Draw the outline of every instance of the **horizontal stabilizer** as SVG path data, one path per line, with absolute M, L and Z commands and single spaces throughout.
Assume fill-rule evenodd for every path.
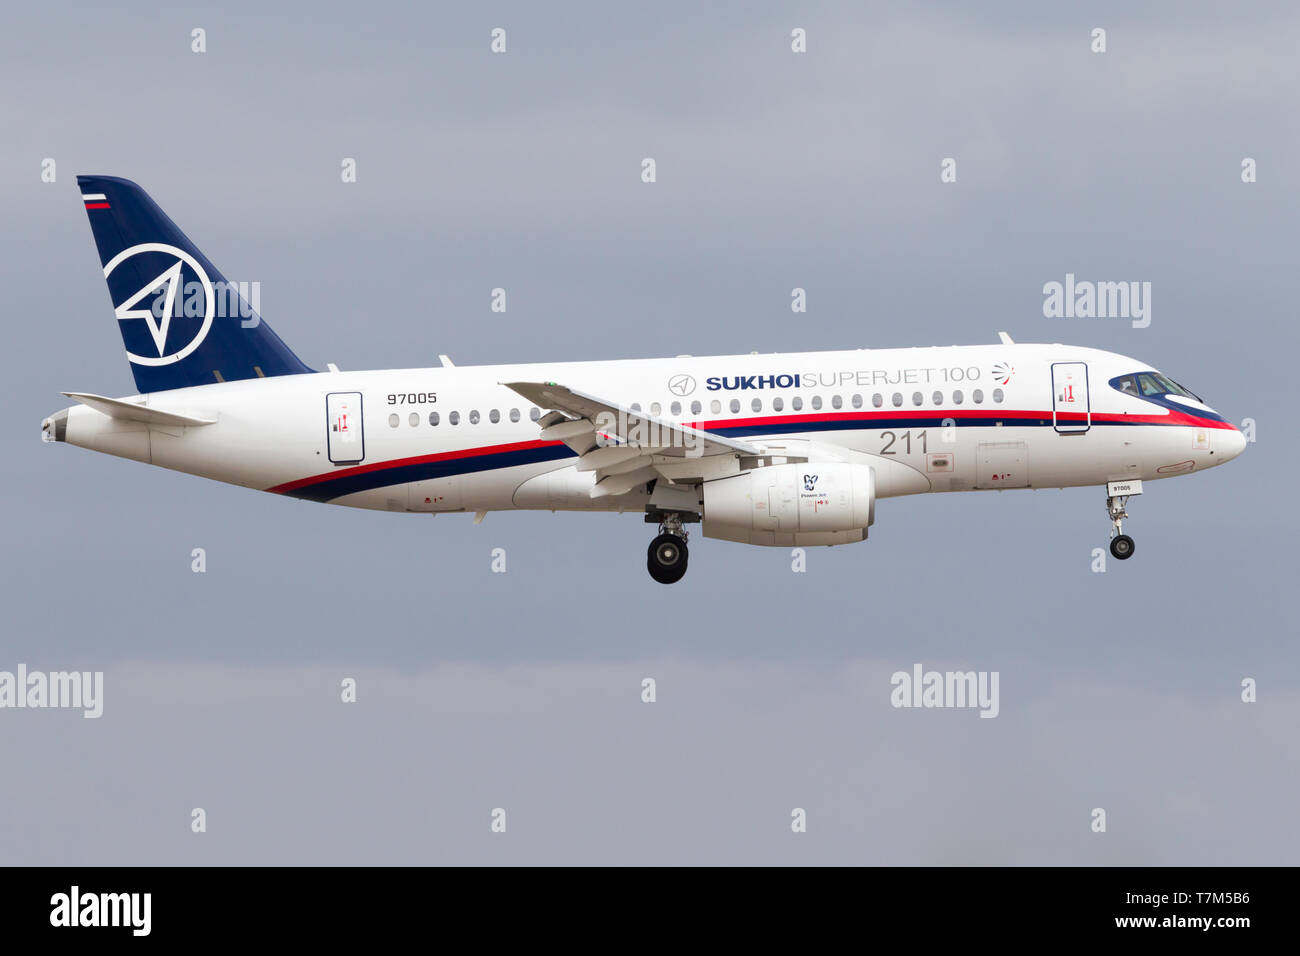
M 64 395 L 115 419 L 154 425 L 163 425 L 197 427 L 215 423 L 215 419 L 198 418 L 148 407 L 130 402 L 87 393 L 78 393 L 64 392 Z

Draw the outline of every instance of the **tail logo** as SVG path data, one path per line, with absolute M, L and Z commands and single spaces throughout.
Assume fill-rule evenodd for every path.
M 175 262 L 115 308 L 118 321 L 144 320 L 158 352 L 158 356 L 141 356 L 128 351 L 127 356 L 132 363 L 148 366 L 162 366 L 180 362 L 198 348 L 210 331 L 215 313 L 216 299 L 213 285 L 205 270 L 194 257 L 177 247 L 161 243 L 142 243 L 124 250 L 112 258 L 103 271 L 106 279 L 124 262 L 132 257 L 148 253 L 156 253 L 175 257 Z M 204 295 L 204 312 L 202 322 L 194 336 L 180 348 L 167 353 L 167 339 L 176 299 L 183 287 L 181 271 L 183 265 L 188 265 L 201 283 Z M 135 308 L 140 302 L 165 287 L 165 299 L 161 316 L 156 316 L 151 307 Z

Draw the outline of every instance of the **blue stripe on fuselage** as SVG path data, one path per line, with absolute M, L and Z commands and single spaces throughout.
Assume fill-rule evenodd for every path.
M 325 479 L 310 485 L 287 492 L 292 497 L 323 502 L 346 495 L 388 486 L 465 474 L 559 460 L 577 455 L 565 445 L 548 445 L 536 448 L 485 454 L 438 461 L 396 464 L 391 467 Z

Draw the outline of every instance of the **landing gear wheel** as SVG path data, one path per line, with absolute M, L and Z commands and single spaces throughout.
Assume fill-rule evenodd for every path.
M 661 533 L 650 543 L 647 555 L 647 568 L 653 579 L 661 584 L 670 584 L 679 581 L 686 573 L 688 561 L 688 549 L 684 537 L 671 533 Z
M 1134 552 L 1135 547 L 1133 539 L 1129 536 L 1125 534 L 1119 534 L 1112 538 L 1110 544 L 1110 550 L 1113 556 L 1119 560 L 1127 560 Z
M 1133 555 L 1135 548 L 1133 538 L 1123 533 L 1123 520 L 1128 517 L 1126 508 L 1130 495 L 1107 496 L 1107 510 L 1112 523 L 1112 535 L 1110 543 L 1110 550 L 1113 557 L 1118 560 L 1126 560 Z

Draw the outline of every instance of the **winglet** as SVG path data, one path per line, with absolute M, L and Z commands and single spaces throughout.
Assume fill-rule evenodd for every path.
M 1014 342 L 1007 332 L 1001 330 L 998 334 L 1001 344 L 1006 345 L 1014 345 Z

